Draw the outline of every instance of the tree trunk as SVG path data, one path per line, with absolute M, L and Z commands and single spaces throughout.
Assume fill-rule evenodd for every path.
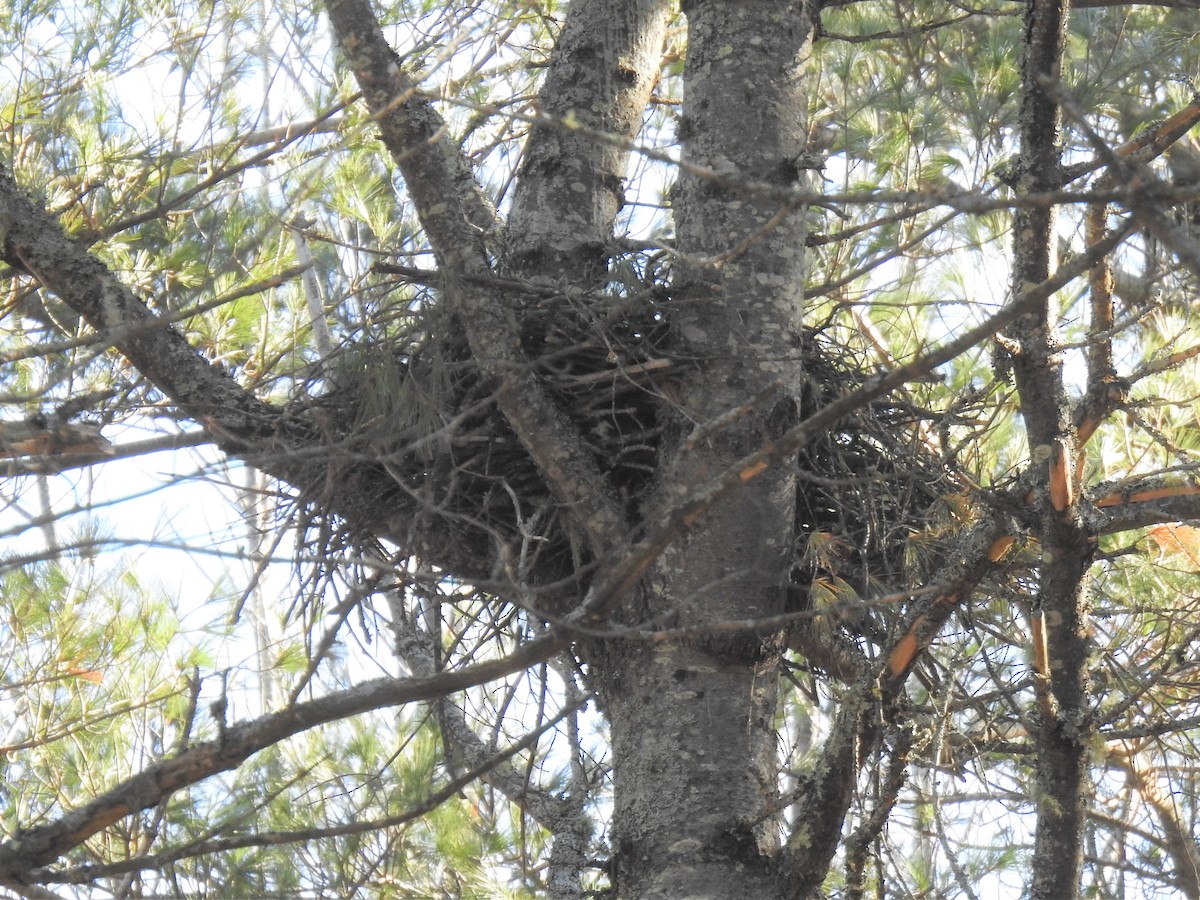
M 686 537 L 668 548 L 644 583 L 642 594 L 622 615 L 626 622 L 665 620 L 695 632 L 678 642 L 608 642 L 587 653 L 610 720 L 615 768 L 614 829 L 618 893 L 622 898 L 767 897 L 775 895 L 771 861 L 778 844 L 774 716 L 782 633 L 708 632 L 706 626 L 774 615 L 783 610 L 796 503 L 794 475 L 784 467 L 757 477 L 711 510 Z M 799 165 L 805 146 L 806 67 L 812 30 L 810 17 L 799 5 L 711 0 L 686 4 L 689 43 L 681 135 L 686 165 L 675 193 L 681 288 L 673 298 L 676 353 L 699 361 L 680 385 L 681 408 L 662 458 L 658 483 L 682 488 L 704 482 L 762 444 L 794 417 L 798 389 L 805 230 L 803 211 L 776 195 L 803 184 Z M 757 394 L 764 399 L 737 422 L 690 442 L 693 431 L 740 407 Z M 673 499 L 662 495 L 647 505 L 652 509 Z
M 1040 505 L 1038 532 L 1042 562 L 1031 622 L 1037 705 L 1037 822 L 1029 896 L 1057 900 L 1078 896 L 1081 881 L 1091 747 L 1095 726 L 1090 714 L 1087 575 L 1096 543 L 1083 523 L 1075 492 L 1078 442 L 1065 389 L 1057 330 L 1058 315 L 1052 298 L 1016 323 L 1012 332 L 1018 346 L 1011 363 L 1028 435 L 1036 486 L 1031 499 Z M 1060 0 L 1031 0 L 1026 9 L 1017 187 L 1022 195 L 1051 191 L 1062 187 L 1061 113 L 1050 92 L 1058 78 L 1066 34 L 1067 3 Z M 1049 278 L 1053 268 L 1054 208 L 1025 206 L 1014 213 L 1013 291 Z

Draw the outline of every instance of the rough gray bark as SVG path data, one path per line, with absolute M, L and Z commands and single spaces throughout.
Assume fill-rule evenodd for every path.
M 727 177 L 721 182 L 689 170 L 681 175 L 676 195 L 677 248 L 683 261 L 677 330 L 681 353 L 704 361 L 680 385 L 681 420 L 662 464 L 660 504 L 684 486 L 699 484 L 729 467 L 787 424 L 794 413 L 803 294 L 805 225 L 802 210 L 779 200 L 740 192 L 729 185 L 741 180 L 791 189 L 804 184 L 797 163 L 805 145 L 805 77 L 812 22 L 801 5 L 710 0 L 687 4 L 689 44 L 681 138 L 686 165 Z M 769 632 L 732 637 L 702 634 L 677 644 L 606 643 L 591 653 L 613 735 L 617 885 L 622 898 L 773 896 L 770 857 L 777 843 L 773 717 L 782 634 Z M 794 512 L 794 476 L 778 467 L 717 503 L 689 535 L 668 548 L 621 619 L 634 622 L 655 618 L 691 627 L 768 616 L 782 612 Z M 691 429 L 712 421 L 775 382 L 774 395 L 738 424 L 683 449 Z
M 634 140 L 658 73 L 665 29 L 672 5 L 666 0 L 596 0 L 570 4 L 539 95 L 538 116 L 525 148 L 523 165 L 505 230 L 502 269 L 519 275 L 590 287 L 605 274 L 614 218 L 624 203 L 624 181 Z
M 1034 502 L 1040 507 L 1038 529 L 1042 565 L 1031 625 L 1037 698 L 1037 824 L 1029 890 L 1032 898 L 1061 900 L 1079 895 L 1083 859 L 1083 841 L 1089 790 L 1088 771 L 1094 725 L 1089 699 L 1087 574 L 1096 542 L 1085 525 L 1075 494 L 1077 437 L 1064 384 L 1056 328 L 1058 316 L 1049 301 L 1016 322 L 1011 333 L 1018 347 L 1011 361 L 1033 458 Z M 1026 9 L 1017 190 L 1029 194 L 1057 189 L 1062 183 L 1061 112 L 1046 88 L 1058 80 L 1066 33 L 1067 3 L 1060 0 L 1031 0 Z M 1014 214 L 1013 277 L 1014 292 L 1045 279 L 1053 269 L 1054 208 L 1026 208 Z

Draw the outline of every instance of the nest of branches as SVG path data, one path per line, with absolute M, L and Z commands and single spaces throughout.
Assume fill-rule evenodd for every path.
M 404 329 L 344 348 L 328 373 L 328 389 L 319 402 L 345 439 L 339 444 L 355 469 L 382 472 L 406 508 L 418 508 L 427 524 L 433 516 L 455 537 L 454 555 L 472 559 L 476 572 L 484 559 L 494 575 L 537 585 L 574 577 L 590 560 L 581 534 L 555 498 L 495 403 L 495 385 L 482 376 L 452 316 L 432 304 L 406 320 Z M 521 310 L 526 355 L 566 416 L 574 422 L 635 529 L 653 480 L 664 432 L 675 418 L 674 385 L 684 367 L 703 363 L 673 355 L 668 308 L 648 295 L 587 302 L 558 295 L 527 301 Z M 907 537 L 922 526 L 927 508 L 944 490 L 938 486 L 945 470 L 930 448 L 919 446 L 921 412 L 901 398 L 893 397 L 864 406 L 806 447 L 799 458 L 798 548 L 818 535 L 837 535 L 845 578 L 859 584 L 892 579 L 901 571 Z M 807 384 L 800 415 L 807 415 L 867 378 L 860 357 L 813 329 L 802 347 Z
M 497 385 L 481 374 L 456 319 L 435 303 L 415 305 L 391 330 L 342 348 L 325 371 L 326 388 L 317 402 L 339 436 L 337 456 L 350 467 L 341 471 L 350 478 L 367 468 L 393 487 L 402 506 L 417 509 L 426 522 L 434 516 L 475 565 L 461 568 L 476 572 L 484 559 L 495 574 L 537 584 L 569 577 L 588 561 L 583 536 L 547 489 L 546 483 L 494 401 Z M 524 349 L 531 365 L 580 435 L 616 495 L 624 501 L 631 523 L 637 520 L 637 504 L 653 475 L 673 381 L 682 366 L 666 355 L 667 325 L 661 311 L 651 298 L 606 298 L 600 313 L 596 302 L 550 293 L 521 302 Z
M 950 465 L 941 449 L 937 426 L 943 416 L 918 407 L 907 392 L 900 391 L 877 399 L 852 412 L 803 448 L 798 457 L 797 515 L 796 522 L 797 572 L 802 580 L 821 582 L 828 601 L 844 603 L 897 591 L 921 577 L 911 540 L 932 526 L 936 509 L 953 489 Z M 807 416 L 864 382 L 868 377 L 861 354 L 814 331 L 806 345 L 806 392 L 802 399 L 802 415 Z

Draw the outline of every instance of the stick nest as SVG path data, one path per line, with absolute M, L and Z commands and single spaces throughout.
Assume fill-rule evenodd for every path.
M 414 529 L 435 523 L 454 538 L 446 557 L 472 563 L 457 568 L 537 585 L 574 577 L 589 562 L 586 547 L 569 514 L 555 498 L 494 402 L 494 386 L 482 377 L 453 318 L 435 306 L 409 318 L 401 330 L 343 348 L 328 372 L 328 387 L 318 403 L 342 436 L 343 478 L 365 469 L 385 474 L 400 506 L 419 510 Z M 603 315 L 590 305 L 559 296 L 538 298 L 522 308 L 525 350 L 533 366 L 579 432 L 627 514 L 633 534 L 640 520 L 639 505 L 651 491 L 664 432 L 679 423 L 674 386 L 684 368 L 703 363 L 673 356 L 668 309 L 648 300 L 612 299 Z M 920 412 L 903 398 L 891 397 L 868 404 L 808 445 L 798 457 L 797 546 L 801 555 L 812 535 L 835 534 L 848 550 L 841 561 L 856 580 L 895 580 L 902 572 L 905 540 L 923 524 L 927 509 L 943 492 L 944 465 L 919 438 Z M 804 417 L 867 379 L 860 356 L 815 329 L 807 333 L 802 352 L 807 386 L 799 412 Z

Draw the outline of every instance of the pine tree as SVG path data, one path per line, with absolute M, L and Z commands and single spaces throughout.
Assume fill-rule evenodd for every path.
M 1196 401 L 1200 334 L 1190 312 L 1200 266 L 1189 210 L 1196 202 L 1194 5 L 1031 0 L 1006 6 L 743 0 L 427 3 L 138 4 L 34 2 L 4 13 L 0 214 L 5 490 L 3 756 L 0 887 L 17 895 L 494 897 L 777 898 L 920 896 L 1200 896 L 1195 749 L 1200 624 Z

